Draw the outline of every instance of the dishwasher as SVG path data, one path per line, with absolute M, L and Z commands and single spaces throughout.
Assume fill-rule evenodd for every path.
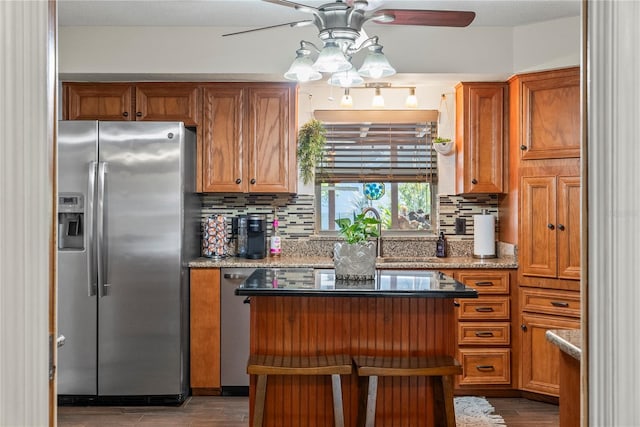
M 221 268 L 221 314 L 221 378 L 222 394 L 228 396 L 249 396 L 249 376 L 246 372 L 246 366 L 249 355 L 250 313 L 250 309 L 247 298 L 235 295 L 234 291 L 256 268 Z

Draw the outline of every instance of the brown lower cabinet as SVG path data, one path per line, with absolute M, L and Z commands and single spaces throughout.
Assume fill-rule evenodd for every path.
M 559 396 L 560 370 L 560 349 L 546 340 L 546 331 L 550 329 L 580 329 L 579 308 L 579 293 L 574 291 L 566 291 L 526 288 L 520 288 L 522 306 L 521 327 L 522 344 L 521 349 L 521 375 L 520 388 L 527 391 L 553 396 Z
M 457 280 L 477 290 L 479 295 L 478 299 L 460 300 L 457 315 L 457 357 L 463 367 L 463 374 L 456 379 L 456 391 L 461 394 L 490 389 L 512 389 L 511 314 L 511 276 L 516 274 L 514 270 L 459 270 L 454 274 Z
M 206 395 L 219 394 L 221 389 L 220 368 L 220 269 L 214 268 L 205 268 L 201 269 L 191 269 L 190 276 L 190 381 L 193 395 Z

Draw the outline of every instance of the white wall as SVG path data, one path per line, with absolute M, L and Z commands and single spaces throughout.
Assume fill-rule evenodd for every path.
M 513 38 L 514 42 L 513 63 L 514 74 L 562 67 L 580 64 L 581 22 L 581 17 L 572 17 L 517 27 L 514 28 Z
M 52 162 L 53 142 L 52 85 L 55 75 L 55 68 L 50 73 L 47 66 L 55 67 L 55 61 L 48 64 L 48 2 L 0 1 L 0 27 L 3 33 L 0 49 L 0 174 L 0 426 L 48 426 L 48 344 L 50 245 L 53 240 L 51 233 L 53 178 Z

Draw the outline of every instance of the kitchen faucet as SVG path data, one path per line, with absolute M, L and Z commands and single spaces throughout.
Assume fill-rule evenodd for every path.
M 376 250 L 377 258 L 381 258 L 381 217 L 379 211 L 373 207 L 367 207 L 362 210 L 362 215 L 366 215 L 369 212 L 373 213 L 373 214 L 378 221 L 377 227 L 378 229 L 378 235 L 376 239 Z

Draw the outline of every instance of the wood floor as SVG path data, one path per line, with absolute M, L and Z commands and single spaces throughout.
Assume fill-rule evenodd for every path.
M 58 426 L 67 427 L 127 426 L 218 427 L 246 427 L 248 423 L 248 398 L 238 397 L 198 397 L 190 397 L 184 404 L 178 407 L 107 407 L 103 406 L 83 407 L 62 406 L 58 408 Z M 558 426 L 558 406 L 519 398 L 488 398 L 489 402 L 496 408 L 495 412 L 503 417 L 508 427 L 537 427 Z

